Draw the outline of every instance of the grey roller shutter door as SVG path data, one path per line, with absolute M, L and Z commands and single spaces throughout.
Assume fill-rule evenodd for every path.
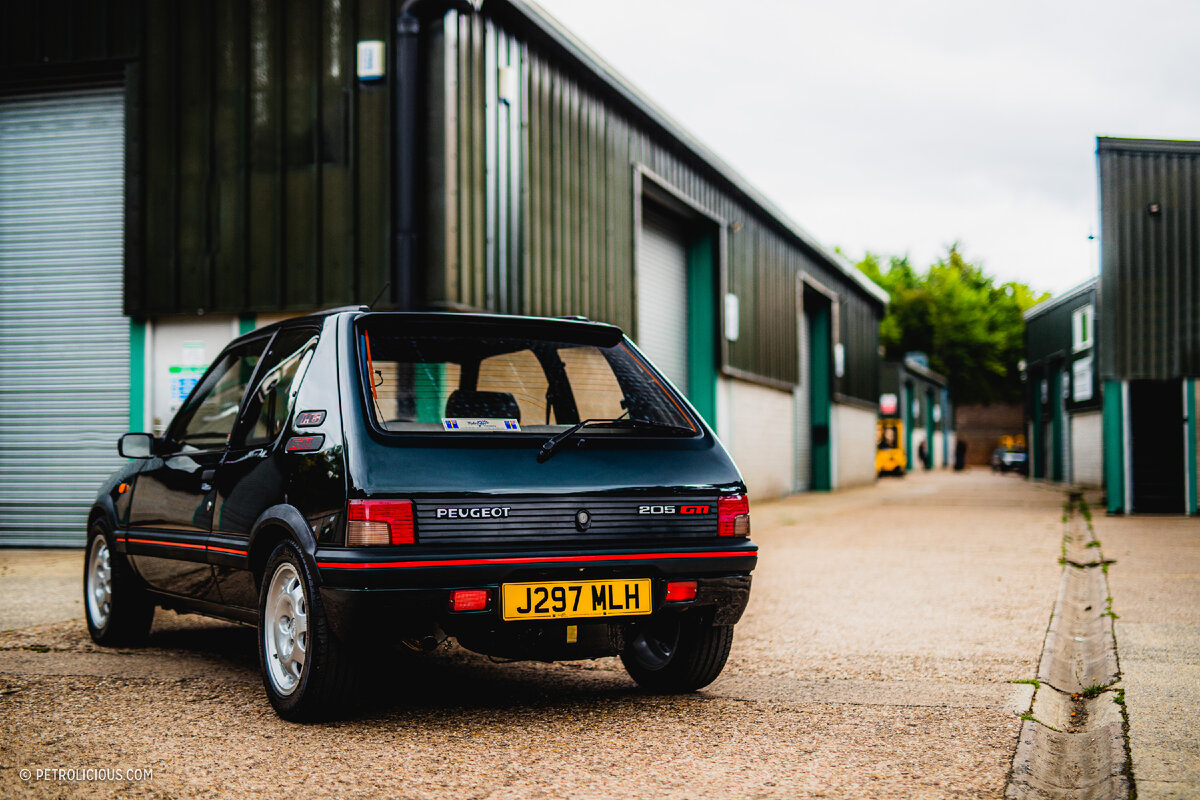
M 674 384 L 682 393 L 688 390 L 687 335 L 687 265 L 685 239 L 683 229 L 669 218 L 650 209 L 644 209 L 637 265 L 637 345 Z
M 124 194 L 124 92 L 114 89 L 0 101 L 0 482 L 0 546 L 83 545 L 87 512 L 105 476 L 121 463 L 114 446 L 129 421 L 129 321 L 122 315 Z

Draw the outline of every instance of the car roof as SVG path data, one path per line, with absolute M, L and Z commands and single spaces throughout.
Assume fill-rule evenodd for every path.
M 407 325 L 440 324 L 466 325 L 497 329 L 508 329 L 516 333 L 540 332 L 545 333 L 560 329 L 565 335 L 581 334 L 618 341 L 625 335 L 619 327 L 607 323 L 590 320 L 582 316 L 548 317 L 470 312 L 440 311 L 372 311 L 365 304 L 333 308 L 272 323 L 238 337 L 237 341 L 288 327 L 315 323 L 334 315 L 344 315 L 352 319 L 379 320 L 390 320 Z

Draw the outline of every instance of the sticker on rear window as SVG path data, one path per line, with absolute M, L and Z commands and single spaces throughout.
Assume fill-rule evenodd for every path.
M 445 430 L 462 432 L 481 431 L 491 432 L 520 431 L 519 423 L 516 419 L 484 418 L 443 418 L 442 422 Z

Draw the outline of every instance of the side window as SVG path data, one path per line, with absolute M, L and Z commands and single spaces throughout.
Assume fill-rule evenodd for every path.
M 185 448 L 199 450 L 222 448 L 226 446 L 235 424 L 241 402 L 267 340 L 264 338 L 243 344 L 222 354 L 177 415 L 170 428 L 169 438 Z
M 1072 314 L 1072 332 L 1073 352 L 1079 352 L 1092 347 L 1094 336 L 1094 307 L 1090 304 L 1074 310 Z
M 247 401 L 243 416 L 246 432 L 242 442 L 248 446 L 260 446 L 274 441 L 286 425 L 294 405 L 296 394 L 318 339 L 314 331 L 302 329 L 282 332 L 276 336 L 264 358 L 258 381 Z

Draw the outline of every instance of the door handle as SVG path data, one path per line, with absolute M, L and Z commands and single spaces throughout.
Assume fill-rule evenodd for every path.
M 212 481 L 215 479 L 216 469 L 206 469 L 201 472 L 201 491 L 206 492 L 211 491 L 212 487 Z

